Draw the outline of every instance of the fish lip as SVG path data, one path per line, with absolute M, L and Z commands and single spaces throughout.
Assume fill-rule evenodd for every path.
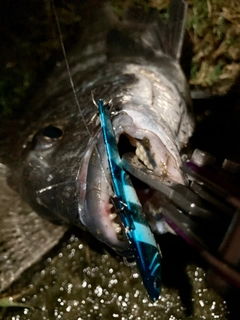
M 82 223 L 94 237 L 103 242 L 119 253 L 125 256 L 130 256 L 129 243 L 126 241 L 119 241 L 117 237 L 110 218 L 109 217 L 110 213 L 109 205 L 112 192 L 110 173 L 108 166 L 108 162 L 101 130 L 98 130 L 95 136 L 90 142 L 86 153 L 81 165 L 78 178 L 80 181 L 81 187 L 80 192 L 79 217 Z
M 111 179 L 105 147 L 101 130 L 99 129 L 93 140 L 91 142 L 84 158 L 79 175 L 79 180 L 81 180 L 81 186 L 80 199 L 81 203 L 80 220 L 94 237 L 103 242 L 122 255 L 126 255 L 129 250 L 129 243 L 126 241 L 119 241 L 117 237 L 111 221 L 109 217 L 110 211 L 108 206 L 112 192 Z M 126 111 L 121 111 L 116 115 L 115 115 L 112 121 L 117 143 L 122 134 L 125 133 L 137 139 L 142 139 L 145 135 L 152 139 L 159 140 L 159 145 L 162 140 L 153 133 L 137 127 L 132 118 Z M 181 183 L 183 180 L 180 174 L 178 178 Z M 96 165 L 98 162 L 101 158 L 101 165 Z M 95 151 L 97 146 L 98 152 Z

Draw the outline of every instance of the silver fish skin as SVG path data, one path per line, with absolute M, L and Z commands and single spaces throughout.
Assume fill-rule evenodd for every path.
M 68 57 L 70 75 L 64 61 L 59 66 L 31 102 L 18 135 L 17 142 L 23 147 L 14 151 L 11 157 L 2 157 L 10 169 L 9 182 L 40 216 L 52 222 L 65 225 L 73 224 L 86 229 L 98 239 L 123 255 L 128 253 L 128 243 L 123 239 L 119 239 L 118 233 L 120 229 L 118 218 L 110 204 L 113 195 L 109 170 L 102 135 L 96 115 L 97 111 L 92 98 L 92 92 L 96 102 L 100 98 L 106 101 L 112 100 L 113 112 L 112 119 L 115 133 L 120 146 L 122 154 L 130 148 L 134 150 L 143 163 L 163 177 L 168 177 L 180 183 L 184 183 L 184 178 L 179 168 L 181 164 L 181 150 L 187 143 L 193 131 L 193 118 L 191 114 L 191 101 L 187 82 L 179 63 L 185 29 L 186 4 L 180 0 L 172 0 L 170 6 L 170 16 L 167 24 L 162 23 L 157 16 L 146 18 L 146 22 L 119 21 L 110 14 L 99 13 L 99 18 L 89 27 L 79 44 Z M 147 190 L 142 205 L 150 207 L 151 191 Z

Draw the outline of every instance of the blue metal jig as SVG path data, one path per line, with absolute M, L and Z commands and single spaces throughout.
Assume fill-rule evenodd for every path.
M 103 136 L 111 174 L 114 192 L 117 198 L 117 207 L 127 237 L 142 278 L 143 283 L 148 293 L 151 300 L 155 301 L 159 298 L 161 289 L 161 255 L 158 246 L 146 220 L 143 210 L 129 176 L 123 168 L 121 159 L 118 150 L 115 136 L 110 118 L 109 110 L 103 100 L 99 100 L 98 105 Z

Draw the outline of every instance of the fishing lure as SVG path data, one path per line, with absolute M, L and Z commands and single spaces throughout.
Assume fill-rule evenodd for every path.
M 151 300 L 155 301 L 159 298 L 161 289 L 161 253 L 144 215 L 141 204 L 138 198 L 129 176 L 123 168 L 118 150 L 115 136 L 110 118 L 110 114 L 107 106 L 101 98 L 98 102 L 98 106 L 102 131 L 107 155 L 112 179 L 113 188 L 117 201 L 116 205 L 128 240 L 142 278 L 143 283 Z

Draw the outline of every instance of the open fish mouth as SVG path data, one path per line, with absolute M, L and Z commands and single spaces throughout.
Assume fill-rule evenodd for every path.
M 124 255 L 128 254 L 129 247 L 119 215 L 114 204 L 114 197 L 106 152 L 102 134 L 103 133 L 99 132 L 96 145 L 91 147 L 87 157 L 80 173 L 80 181 L 84 176 L 85 182 L 84 187 L 81 192 L 81 197 L 84 201 L 83 209 L 81 212 L 80 220 L 93 235 L 99 240 L 105 243 L 116 251 Z M 134 153 L 142 164 L 157 174 L 163 179 L 169 178 L 183 184 L 183 178 L 179 169 L 180 159 L 176 159 L 163 143 L 156 133 L 145 129 L 134 119 L 126 112 L 122 111 L 113 120 L 113 126 L 118 144 L 120 156 L 130 152 Z M 144 210 L 151 221 L 151 216 L 155 215 L 161 206 L 161 199 L 155 196 L 156 191 L 142 181 L 135 177 L 131 176 L 133 184 Z

